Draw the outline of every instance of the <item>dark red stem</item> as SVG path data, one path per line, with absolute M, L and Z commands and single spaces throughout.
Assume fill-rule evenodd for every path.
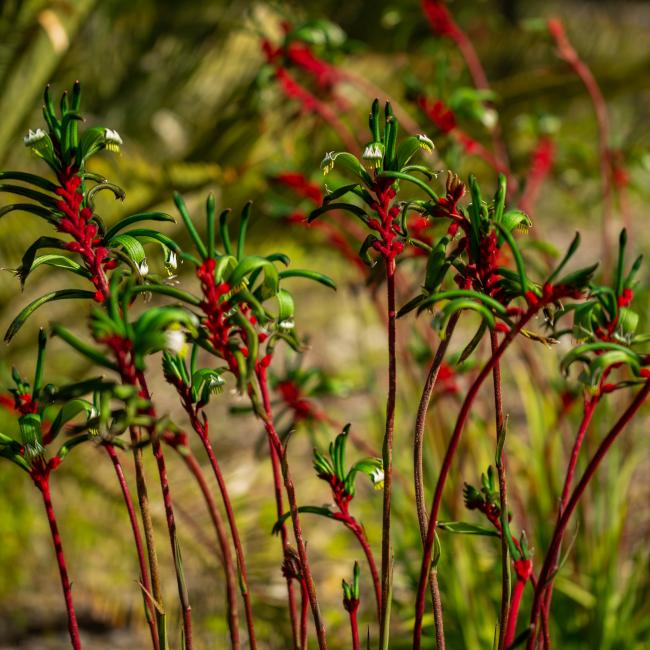
M 50 529 L 60 576 L 62 588 L 66 605 L 68 622 L 68 628 L 73 649 L 76 650 L 81 650 L 81 643 L 76 615 L 72 597 L 71 586 L 68 574 L 65 557 L 50 492 L 49 477 L 45 476 L 39 480 L 35 480 L 35 484 L 41 492 Z
M 438 522 L 438 515 L 442 499 L 442 495 L 452 462 L 459 444 L 462 433 L 472 405 L 481 386 L 512 341 L 543 304 L 538 302 L 534 307 L 530 307 L 522 316 L 518 322 L 506 335 L 503 341 L 479 374 L 470 388 L 459 413 L 456 424 L 448 445 L 436 486 L 426 536 L 416 599 L 415 623 L 413 635 L 413 650 L 417 650 L 421 647 L 422 621 L 424 612 L 426 585 L 431 563 L 435 532 Z M 442 617 L 441 612 L 437 614 Z
M 155 604 L 152 599 L 151 583 L 147 566 L 147 557 L 144 548 L 139 524 L 131 495 L 120 460 L 112 444 L 104 444 L 103 446 L 113 464 L 127 510 L 137 554 L 140 572 L 140 578 L 145 600 L 147 615 L 147 621 L 155 650 L 159 649 L 159 639 L 156 624 L 156 615 Z
M 454 330 L 460 316 L 460 312 L 456 312 L 451 318 L 447 326 L 444 337 L 439 344 L 427 376 L 419 404 L 416 418 L 414 438 L 414 483 L 418 521 L 422 543 L 425 541 L 428 521 L 424 488 L 423 456 L 424 438 L 427 412 L 440 369 Z M 436 569 L 432 567 L 429 577 L 429 583 L 432 597 L 436 635 L 436 650 L 445 650 L 444 622 L 441 615 L 440 596 Z
M 552 574 L 556 569 L 556 561 L 567 526 L 573 513 L 600 464 L 617 438 L 641 407 L 650 392 L 650 381 L 646 381 L 643 387 L 637 394 L 623 414 L 602 441 L 583 474 L 581 479 L 575 488 L 556 526 L 538 581 L 531 611 L 530 624 L 533 631 L 528 640 L 527 649 L 533 650 L 535 642 L 537 621 L 543 601 L 544 592 L 550 585 L 553 579 Z
M 527 581 L 518 578 L 515 584 L 512 595 L 509 608 L 509 615 L 507 619 L 507 627 L 505 635 L 504 644 L 505 648 L 509 647 L 515 639 L 516 629 L 520 606 L 522 597 Z
M 298 509 L 298 505 L 293 482 L 285 455 L 286 451 L 277 433 L 274 424 L 266 374 L 266 366 L 260 363 L 256 374 L 262 397 L 264 412 L 264 422 L 271 449 L 272 459 L 274 450 L 279 461 L 290 510 L 296 544 L 300 561 L 303 579 L 305 583 L 316 630 L 317 639 L 320 650 L 327 650 L 327 644 L 325 626 L 320 610 L 315 586 L 307 553 L 306 546 L 302 531 Z
M 392 469 L 392 453 L 397 385 L 396 350 L 396 314 L 395 291 L 395 276 L 396 266 L 394 256 L 385 257 L 386 269 L 388 330 L 388 392 L 387 396 L 385 432 L 382 450 L 384 477 L 382 531 L 381 581 L 382 589 L 380 627 L 380 648 L 384 644 L 388 634 L 390 623 L 392 566 L 391 527 Z
M 188 447 L 177 446 L 176 449 L 197 482 L 203 496 L 215 529 L 222 557 L 226 582 L 226 588 L 228 615 L 228 622 L 232 648 L 237 649 L 241 648 L 238 621 L 237 584 L 236 573 L 224 523 L 202 469 L 196 458 Z
M 350 624 L 351 628 L 352 642 L 352 650 L 359 650 L 360 646 L 358 626 L 357 613 L 357 608 L 353 608 L 349 613 Z
M 373 583 L 376 601 L 378 618 L 380 616 L 381 608 L 381 600 L 382 596 L 380 579 L 373 552 L 364 531 L 362 527 L 355 519 L 351 517 L 347 525 L 356 537 L 363 550 L 367 560 L 371 574 Z
M 192 650 L 193 646 L 191 608 L 188 592 L 183 571 L 180 547 L 177 535 L 173 504 L 164 455 L 159 437 L 149 430 L 152 449 L 157 465 L 172 555 L 176 575 L 179 598 L 182 614 L 185 650 Z M 139 385 L 141 394 L 147 401 L 151 402 L 151 396 L 143 372 L 136 371 L 137 384 Z M 154 407 L 150 407 L 150 415 L 155 417 Z
M 307 636 L 308 628 L 307 617 L 309 606 L 309 600 L 304 580 L 300 580 L 301 592 L 301 599 L 300 622 L 300 646 L 301 650 L 307 650 Z
M 498 649 L 502 650 L 507 647 L 506 636 L 506 628 L 509 623 L 510 575 L 510 556 L 506 531 L 501 529 L 501 565 L 502 570 L 500 620 Z M 497 361 L 492 369 L 494 393 L 496 435 L 498 444 L 501 437 L 505 435 L 505 422 L 503 408 L 500 365 Z M 502 516 L 508 517 L 507 483 L 504 459 L 504 443 L 500 456 L 497 460 L 497 468 L 499 485 L 500 509 Z M 493 330 L 490 334 L 491 352 L 494 356 L 498 347 L 498 340 L 496 334 Z

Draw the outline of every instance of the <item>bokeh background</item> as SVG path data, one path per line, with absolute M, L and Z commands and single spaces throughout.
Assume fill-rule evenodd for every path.
M 523 187 L 531 169 L 531 156 L 543 137 L 553 142 L 552 166 L 530 211 L 534 224 L 528 252 L 541 266 L 539 239 L 566 247 L 576 228 L 583 233 L 583 260 L 605 260 L 614 253 L 600 235 L 603 210 L 597 121 L 583 83 L 556 54 L 544 20 L 559 15 L 572 42 L 599 82 L 609 110 L 609 140 L 618 181 L 612 190 L 611 233 L 626 224 L 636 253 L 648 250 L 647 203 L 650 196 L 650 2 L 454 1 L 448 6 L 473 43 L 488 75 L 491 92 L 477 94 L 454 42 L 433 34 L 417 0 L 301 3 L 141 0 L 5 0 L 0 6 L 0 155 L 2 169 L 41 169 L 22 144 L 23 133 L 40 125 L 41 92 L 49 82 L 57 94 L 77 79 L 82 81 L 86 122 L 115 128 L 125 140 L 121 155 L 99 157 L 94 168 L 127 191 L 124 204 L 101 199 L 100 212 L 109 223 L 123 215 L 153 209 L 172 212 L 171 191 L 181 191 L 198 218 L 208 191 L 215 192 L 218 204 L 238 212 L 249 198 L 255 202 L 250 244 L 259 252 L 286 251 L 295 264 L 331 274 L 340 286 L 336 294 L 296 283 L 299 332 L 308 339 L 302 367 L 322 369 L 326 376 L 318 404 L 334 422 L 348 422 L 368 447 L 378 449 L 382 433 L 385 352 L 383 325 L 376 312 L 382 293 L 317 230 L 290 223 L 290 215 L 310 209 L 309 203 L 275 180 L 284 171 L 298 171 L 322 187 L 319 164 L 325 152 L 343 147 L 337 129 L 282 90 L 262 49 L 264 39 L 279 45 L 285 24 L 308 24 L 307 34 L 328 34 L 313 46 L 320 56 L 345 73 L 332 87 L 319 87 L 303 70 L 287 68 L 334 112 L 353 143 L 364 144 L 367 108 L 374 97 L 391 97 L 407 118 L 436 141 L 435 167 L 478 175 L 488 194 L 495 183 L 495 170 L 431 122 L 413 99 L 426 96 L 453 106 L 461 129 L 489 149 L 496 111 L 515 178 Z M 561 648 L 641 649 L 650 642 L 648 409 L 605 464 L 585 505 L 570 559 L 559 577 L 552 624 Z M 87 648 L 147 648 L 126 514 L 109 464 L 91 447 L 75 452 L 55 478 L 54 491 Z M 539 549 L 547 545 L 566 451 L 577 413 L 558 421 L 562 385 L 557 352 L 529 342 L 514 349 L 506 367 L 506 407 L 509 414 L 514 517 Z M 16 468 L 0 464 L 0 648 L 67 648 L 64 613 L 49 536 L 37 493 Z M 278 540 L 269 534 L 275 518 L 261 428 L 251 416 L 229 413 L 238 400 L 227 392 L 213 407 L 211 430 L 236 507 L 248 554 L 251 588 L 264 649 L 290 647 Z M 395 626 L 391 648 L 408 648 L 420 544 L 411 488 L 410 444 L 415 410 L 433 336 L 425 319 L 400 322 L 402 359 L 397 431 Z M 499 604 L 498 549 L 488 540 L 445 538 L 440 569 L 450 648 L 490 648 Z M 195 485 L 178 459 L 171 459 L 171 476 L 199 648 L 227 648 L 223 580 L 209 519 Z M 360 555 L 349 534 L 328 521 L 305 518 L 305 526 L 333 648 L 348 648 L 346 617 L 340 603 L 340 582 Z M 475 482 L 491 461 L 494 435 L 488 392 L 474 414 L 445 507 L 450 518 L 472 518 L 462 511 L 462 481 Z M 334 424 L 302 423 L 289 447 L 301 503 L 327 503 L 327 486 L 316 479 L 310 466 L 311 445 L 325 447 L 337 432 Z M 0 356 L 0 379 L 8 386 L 12 364 L 31 374 L 35 331 L 54 319 L 81 330 L 86 314 L 57 303 L 38 313 Z M 433 477 L 467 378 L 461 375 L 437 395 L 429 426 L 427 470 Z M 59 284 L 55 273 L 34 273 L 21 294 L 14 274 L 0 273 L 0 330 L 6 327 L 23 304 Z M 15 269 L 25 249 L 42 231 L 27 214 L 0 220 L 0 266 Z M 52 342 L 47 376 L 51 380 L 83 378 L 90 370 L 58 342 Z M 381 496 L 366 485 L 354 505 L 379 553 Z M 155 504 L 168 603 L 174 602 L 175 584 L 165 536 L 162 503 Z M 618 408 L 614 399 L 595 422 L 586 447 L 592 450 Z M 153 385 L 162 410 L 183 421 L 159 377 Z M 416 262 L 403 265 L 404 300 L 417 290 Z M 372 598 L 367 580 L 361 623 L 373 626 Z M 297 362 L 290 354 L 274 368 L 279 378 Z M 647 291 L 638 292 L 643 323 L 647 321 Z M 178 613 L 172 612 L 173 644 L 178 647 Z M 180 226 L 165 231 L 186 244 Z M 1 426 L 11 429 L 10 417 L 0 414 Z

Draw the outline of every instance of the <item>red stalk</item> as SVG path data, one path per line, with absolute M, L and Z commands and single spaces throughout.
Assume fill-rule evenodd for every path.
M 501 547 L 502 583 L 498 649 L 501 650 L 507 646 L 507 628 L 510 624 L 509 616 L 510 582 L 510 557 L 508 543 L 506 536 L 507 532 L 504 528 L 505 524 L 501 528 Z M 505 423 L 503 408 L 500 365 L 497 361 L 492 369 L 494 393 L 496 434 L 498 444 L 501 437 L 506 438 Z M 503 517 L 508 517 L 507 483 L 504 454 L 505 444 L 504 442 L 500 456 L 497 460 L 497 468 L 499 485 L 500 505 L 500 511 Z M 498 347 L 498 340 L 496 334 L 493 330 L 490 334 L 491 352 L 494 357 Z M 513 623 L 516 627 L 516 617 Z
M 226 588 L 229 631 L 233 650 L 241 648 L 238 621 L 237 586 L 237 579 L 230 548 L 224 523 L 204 474 L 200 465 L 187 445 L 176 445 L 173 441 L 169 443 L 175 448 L 194 477 L 202 493 L 216 533 L 222 558 L 226 580 Z
M 41 492 L 50 529 L 60 576 L 62 588 L 66 605 L 68 622 L 68 628 L 73 649 L 76 650 L 81 650 L 81 643 L 76 615 L 72 597 L 71 586 L 68 574 L 66 562 L 54 509 L 51 498 L 49 480 L 49 476 L 46 474 L 38 477 L 34 477 L 34 482 L 36 486 Z
M 396 352 L 396 315 L 395 292 L 395 274 L 396 266 L 394 257 L 385 257 L 386 267 L 388 328 L 388 355 L 389 359 L 388 376 L 388 388 L 385 432 L 382 451 L 384 476 L 382 531 L 382 553 L 381 572 L 382 590 L 380 626 L 380 647 L 385 643 L 390 625 L 390 593 L 392 554 L 390 531 L 390 527 L 392 487 L 392 454 L 397 385 Z
M 186 586 L 181 564 L 180 551 L 176 530 L 176 526 L 170 489 L 164 456 L 159 439 L 151 439 L 153 453 L 157 463 L 158 470 L 171 548 L 175 569 L 183 622 L 184 642 L 187 650 L 192 650 L 192 637 L 191 606 L 189 600 L 189 594 Z
M 574 442 L 563 488 L 560 503 L 558 518 L 559 519 L 566 507 L 570 492 L 580 451 L 588 428 L 600 399 L 600 395 L 595 397 L 585 399 L 583 417 L 581 422 Z
M 300 580 L 301 594 L 300 628 L 300 646 L 301 650 L 307 650 L 307 635 L 308 629 L 307 616 L 309 605 L 309 601 L 304 580 Z
M 268 442 L 273 474 L 274 492 L 276 503 L 276 510 L 278 519 L 284 516 L 284 510 L 282 486 L 282 476 L 279 458 L 275 447 L 269 437 Z M 288 603 L 294 643 L 294 647 L 297 647 L 300 635 L 299 624 L 295 594 L 291 578 L 287 576 Z M 280 531 L 283 553 L 283 557 L 287 557 L 289 546 L 288 534 L 286 525 L 283 521 Z
M 259 363 L 256 375 L 262 396 L 264 412 L 264 423 L 271 448 L 271 455 L 276 452 L 276 461 L 279 460 L 290 509 L 296 543 L 301 566 L 303 579 L 305 583 L 316 630 L 318 645 L 321 650 L 327 650 L 327 644 L 325 626 L 320 611 L 314 582 L 308 557 L 299 516 L 295 489 L 286 458 L 286 451 L 275 429 L 268 388 L 265 364 Z
M 509 615 L 507 619 L 507 627 L 504 639 L 504 647 L 507 648 L 515 639 L 518 616 L 522 597 L 527 581 L 522 579 L 518 578 L 515 584 L 513 591 L 509 608 Z
M 359 650 L 360 648 L 359 636 L 357 614 L 357 608 L 353 608 L 349 613 L 350 624 L 351 628 L 352 642 L 353 643 L 352 650 Z
M 147 623 L 149 627 L 154 649 L 159 650 L 159 642 L 158 631 L 155 624 L 156 615 L 155 604 L 152 599 L 151 583 L 147 567 L 147 561 L 139 525 L 133 502 L 120 460 L 112 444 L 104 444 L 103 446 L 112 462 L 120 485 L 129 518 L 137 554 L 140 572 L 140 578 L 143 589 L 147 612 Z
M 382 599 L 380 579 L 373 552 L 362 527 L 351 515 L 348 519 L 343 519 L 347 526 L 354 534 L 362 548 L 366 557 L 371 574 L 373 583 L 377 608 L 377 613 L 379 618 L 381 611 L 381 597 Z
M 436 528 L 438 523 L 438 515 L 442 499 L 442 495 L 452 462 L 460 441 L 461 436 L 473 402 L 476 397 L 481 386 L 507 348 L 521 330 L 537 311 L 545 305 L 540 301 L 529 308 L 522 316 L 516 325 L 508 332 L 500 345 L 475 380 L 469 390 L 458 416 L 457 421 L 446 452 L 437 482 L 427 530 L 416 600 L 415 623 L 413 637 L 413 650 L 417 650 L 421 647 L 422 621 L 424 610 L 426 585 L 431 561 Z M 437 615 L 442 616 L 441 610 Z
M 253 650 L 257 648 L 252 607 L 248 585 L 248 580 L 245 556 L 226 482 L 208 436 L 206 419 L 205 425 L 195 429 L 201 439 L 219 487 L 235 549 L 241 580 L 241 592 L 244 602 L 250 648 Z M 193 420 L 193 426 L 198 423 Z
M 181 607 L 183 624 L 184 640 L 186 650 L 192 650 L 193 646 L 191 612 L 188 592 L 183 572 L 180 548 L 176 532 L 176 527 L 172 500 L 165 460 L 160 440 L 153 432 L 149 431 L 152 449 L 157 465 L 172 555 L 177 581 L 179 600 Z M 130 365 L 126 367 L 122 364 L 121 371 L 135 378 L 135 382 L 140 388 L 140 393 L 147 401 L 151 402 L 151 396 L 143 372 L 136 370 L 131 357 Z M 150 406 L 149 414 L 155 418 L 155 410 Z
M 530 620 L 532 631 L 527 644 L 527 650 L 533 650 L 536 638 L 536 630 L 537 622 L 543 602 L 544 592 L 551 586 L 553 578 L 552 574 L 556 569 L 556 560 L 558 556 L 562 540 L 571 517 L 586 489 L 603 459 L 617 438 L 641 407 L 650 392 L 650 381 L 646 381 L 643 387 L 637 394 L 626 410 L 602 441 L 583 474 L 581 479 L 573 491 L 571 496 L 555 527 L 555 531 L 545 558 L 535 591 Z
M 426 417 L 431 398 L 453 331 L 460 316 L 460 312 L 456 312 L 449 321 L 445 333 L 445 337 L 440 342 L 428 373 L 419 404 L 416 418 L 414 440 L 414 483 L 418 521 L 422 543 L 424 544 L 428 522 L 424 489 L 423 452 Z M 430 589 L 433 603 L 438 603 L 438 606 L 434 606 L 434 620 L 436 632 L 436 650 L 445 650 L 444 625 L 442 617 L 435 614 L 440 613 L 440 596 L 437 575 L 437 570 L 432 568 L 429 577 Z
M 590 399 L 585 399 L 584 411 L 582 420 L 580 424 L 572 450 L 563 488 L 558 513 L 558 521 L 559 521 L 568 501 L 580 451 L 588 428 L 601 396 L 596 396 Z M 548 638 L 548 618 L 550 614 L 550 609 L 553 587 L 551 583 L 545 593 L 542 614 L 542 619 L 544 636 Z M 554 561 L 557 562 L 557 556 Z

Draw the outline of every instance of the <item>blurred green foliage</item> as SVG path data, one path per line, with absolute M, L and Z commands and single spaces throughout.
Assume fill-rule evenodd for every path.
M 38 107 L 43 86 L 50 81 L 57 89 L 81 79 L 87 115 L 119 131 L 125 142 L 121 159 L 101 159 L 96 169 L 127 190 L 126 206 L 103 199 L 101 210 L 109 224 L 121 214 L 171 207 L 172 188 L 184 193 L 192 205 L 212 189 L 221 205 L 238 209 L 249 199 L 256 201 L 251 235 L 258 250 L 284 249 L 298 266 L 309 254 L 311 267 L 333 274 L 344 288 L 325 304 L 307 290 L 298 293 L 300 328 L 311 335 L 308 363 L 325 367 L 349 388 L 344 398 L 325 398 L 326 409 L 342 421 L 352 421 L 372 447 L 382 439 L 383 331 L 372 301 L 350 277 L 350 269 L 313 234 L 271 218 L 281 204 L 269 177 L 283 170 L 300 170 L 322 185 L 319 163 L 325 151 L 342 148 L 335 133 L 314 115 L 305 115 L 271 83 L 261 46 L 262 37 L 279 40 L 282 21 L 334 17 L 348 39 L 324 56 L 366 84 L 343 83 L 343 120 L 355 134 L 364 128 L 365 111 L 375 93 L 391 96 L 435 141 L 449 167 L 462 174 L 472 171 L 492 184 L 495 172 L 441 137 L 407 99 L 418 89 L 454 103 L 465 130 L 486 143 L 490 135 L 460 91 L 472 85 L 453 43 L 433 37 L 416 1 L 340 3 L 326 0 L 317 3 L 84 0 L 5 0 L 0 9 L 0 159 L 3 168 L 26 168 L 30 164 L 21 135 L 41 122 Z M 610 110 L 611 141 L 630 177 L 625 210 L 634 248 L 642 253 L 650 240 L 644 224 L 650 166 L 649 64 L 650 6 L 642 2 L 594 2 L 556 3 L 511 0 L 449 3 L 456 19 L 470 35 L 488 73 L 515 175 L 523 181 L 539 134 L 550 134 L 556 142 L 556 161 L 533 212 L 534 230 L 559 245 L 581 228 L 588 260 L 599 256 L 600 187 L 596 121 L 581 82 L 555 55 L 550 40 L 539 33 L 535 19 L 557 14 L 565 20 L 572 41 L 599 81 Z M 650 642 L 649 528 L 648 442 L 639 424 L 620 442 L 585 503 L 571 557 L 558 581 L 552 626 L 560 648 L 636 649 Z M 55 487 L 77 598 L 89 628 L 128 627 L 130 647 L 140 647 L 141 605 L 134 581 L 136 561 L 125 539 L 127 523 L 110 470 L 87 448 L 72 462 Z M 508 363 L 506 406 L 511 418 L 511 478 L 514 516 L 537 548 L 545 549 L 561 480 L 562 465 L 577 413 L 558 421 L 557 358 L 553 353 L 530 355 L 521 344 Z M 36 498 L 14 468 L 0 466 L 0 649 L 31 636 L 39 649 L 53 633 L 52 647 L 67 647 L 56 635 L 63 620 L 49 542 Z M 214 432 L 245 537 L 260 635 L 268 648 L 285 648 L 290 633 L 285 620 L 279 551 L 270 533 L 274 520 L 268 466 L 258 461 L 259 426 L 246 416 Z M 498 548 L 488 540 L 445 536 L 440 569 L 450 648 L 491 647 L 498 597 Z M 201 499 L 179 464 L 172 464 L 171 479 L 181 522 L 184 557 L 198 623 L 197 647 L 214 648 L 226 643 L 221 575 Z M 393 632 L 391 648 L 410 648 L 409 626 L 420 551 L 410 480 L 410 434 L 423 366 L 403 373 L 397 428 L 396 557 L 395 618 L 405 622 Z M 340 605 L 340 579 L 349 578 L 353 540 L 334 524 L 305 521 L 333 647 L 347 647 L 347 623 Z M 487 400 L 476 409 L 444 508 L 451 519 L 463 517 L 461 485 L 491 462 L 491 411 Z M 51 278 L 42 272 L 31 277 L 22 296 L 11 273 L 0 274 L 0 328 L 5 328 L 21 306 L 51 287 Z M 455 396 L 440 396 L 430 416 L 426 475 L 434 475 L 454 418 Z M 16 267 L 23 249 L 39 232 L 37 222 L 22 218 L 0 220 L 0 258 L 4 267 Z M 300 436 L 290 445 L 301 503 L 318 503 L 330 497 L 311 473 L 308 436 Z M 36 319 L 3 353 L 0 375 L 6 378 L 13 363 L 30 372 L 32 360 L 22 358 L 38 323 Z M 379 541 L 379 497 L 362 487 L 359 503 L 370 540 Z M 68 378 L 82 377 L 85 370 L 53 344 L 53 372 Z M 591 450 L 618 408 L 614 400 L 596 421 L 586 447 Z M 371 592 L 362 572 L 362 622 L 371 624 L 373 614 Z M 54 305 L 44 316 L 73 326 L 80 315 Z M 336 431 L 322 427 L 310 437 L 323 448 Z M 214 409 L 215 420 L 227 413 L 226 399 Z M 172 573 L 168 570 L 167 592 L 174 592 Z

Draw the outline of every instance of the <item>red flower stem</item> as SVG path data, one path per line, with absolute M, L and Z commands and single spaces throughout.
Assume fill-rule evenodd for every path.
M 350 626 L 351 626 L 352 644 L 352 650 L 359 650 L 360 648 L 359 636 L 357 614 L 357 609 L 355 608 L 349 612 Z
M 240 591 L 244 601 L 245 613 L 249 638 L 249 644 L 252 650 L 257 648 L 252 607 L 248 582 L 246 559 L 228 490 L 224 477 L 210 441 L 207 429 L 207 421 L 202 424 L 198 418 L 192 417 L 192 425 L 199 436 L 206 452 L 220 491 L 235 550 L 240 578 Z
M 147 615 L 147 621 L 152 639 L 152 644 L 155 650 L 159 650 L 160 647 L 158 633 L 155 623 L 156 617 L 156 606 L 152 599 L 151 583 L 147 566 L 147 559 L 144 548 L 140 528 L 131 495 L 120 460 L 112 444 L 104 444 L 103 446 L 113 464 L 127 510 L 137 554 L 140 572 L 140 578 L 143 589 Z
M 458 447 L 462 433 L 472 405 L 483 383 L 510 344 L 536 312 L 545 305 L 546 301 L 540 301 L 526 311 L 514 327 L 509 331 L 496 351 L 481 371 L 470 388 L 458 416 L 456 424 L 448 445 L 434 493 L 434 497 L 428 524 L 416 600 L 415 622 L 413 635 L 413 650 L 419 650 L 421 646 L 422 622 L 424 611 L 426 586 L 431 562 L 435 533 L 438 522 L 438 515 L 442 499 L 442 495 L 455 453 Z M 442 617 L 442 612 L 438 611 L 436 616 Z
M 300 580 L 301 590 L 301 601 L 300 624 L 300 646 L 301 650 L 307 650 L 308 647 L 307 642 L 307 636 L 308 628 L 307 617 L 309 605 L 309 601 L 304 580 Z
M 327 644 L 325 626 L 321 615 L 315 586 L 308 557 L 299 516 L 298 507 L 295 490 L 286 457 L 286 451 L 275 429 L 266 376 L 266 368 L 260 365 L 256 374 L 262 396 L 265 419 L 265 427 L 271 445 L 275 450 L 279 459 L 292 520 L 295 539 L 300 560 L 303 578 L 305 583 L 315 626 L 319 650 L 327 650 Z
M 507 627 L 504 639 L 504 647 L 507 648 L 511 645 L 515 638 L 517 622 L 521 603 L 522 596 L 524 591 L 527 580 L 523 580 L 518 578 L 515 584 L 512 595 L 509 608 L 509 615 L 507 619 Z
M 356 520 L 352 519 L 347 525 L 356 537 L 363 550 L 366 557 L 371 574 L 374 588 L 377 608 L 377 615 L 380 616 L 381 610 L 381 600 L 382 596 L 380 579 L 373 552 L 367 539 L 362 527 Z
M 196 458 L 188 447 L 179 445 L 175 448 L 196 480 L 203 496 L 215 529 L 222 557 L 226 582 L 226 589 L 229 631 L 233 650 L 237 650 L 241 647 L 238 623 L 237 582 L 237 577 L 224 523 L 202 469 Z
M 585 399 L 582 422 L 580 424 L 572 450 L 568 466 L 559 506 L 557 520 L 559 521 L 568 501 L 580 451 L 588 428 L 601 396 L 594 396 L 592 399 Z M 549 622 L 550 608 L 553 588 L 553 584 L 550 584 L 544 595 L 544 601 L 542 609 L 542 620 L 543 634 L 544 638 L 549 638 Z M 557 562 L 557 556 L 554 561 Z
M 573 446 L 564 484 L 561 497 L 558 518 L 559 519 L 566 507 L 568 501 L 581 448 L 588 428 L 600 399 L 600 395 L 595 397 L 585 399 L 583 415 Z
M 385 255 L 387 294 L 387 304 L 388 364 L 388 387 L 385 432 L 382 451 L 384 477 L 383 502 L 382 535 L 381 579 L 382 589 L 380 627 L 380 648 L 385 648 L 388 641 L 390 623 L 390 603 L 392 572 L 392 553 L 390 532 L 391 518 L 392 474 L 392 454 L 397 382 L 396 353 L 396 315 L 395 292 L 395 276 L 396 266 L 394 257 Z
M 461 313 L 457 311 L 451 318 L 447 326 L 444 338 L 440 341 L 428 373 L 419 404 L 415 423 L 414 444 L 414 483 L 418 521 L 422 543 L 424 544 L 428 523 L 428 514 L 426 510 L 426 504 L 424 488 L 423 452 L 426 417 L 437 378 L 454 330 Z M 438 607 L 434 606 L 434 619 L 436 634 L 436 650 L 445 650 L 444 623 L 442 617 L 435 615 L 440 613 L 440 595 L 436 569 L 432 567 L 429 576 L 429 584 L 433 603 L 438 603 Z
M 610 223 L 613 203 L 612 198 L 612 158 L 609 146 L 609 121 L 606 103 L 596 80 L 588 66 L 582 61 L 570 42 L 567 36 L 562 23 L 559 19 L 551 19 L 548 23 L 549 32 L 555 41 L 558 56 L 568 64 L 583 83 L 590 97 L 594 110 L 597 122 L 599 143 L 599 160 L 603 202 L 603 212 L 601 228 L 603 265 L 605 271 L 609 271 L 611 243 Z
M 164 603 L 160 581 L 154 527 L 150 506 L 147 485 L 144 470 L 140 432 L 134 427 L 130 427 L 130 437 L 135 470 L 137 495 L 142 521 L 149 566 L 151 585 L 151 592 L 156 604 L 155 608 L 159 638 L 166 638 L 166 629 Z
M 170 488 L 164 456 L 159 439 L 151 439 L 153 453 L 157 463 L 161 489 L 173 560 L 176 574 L 179 597 L 182 614 L 185 647 L 189 650 L 193 648 L 192 635 L 191 608 L 189 600 L 189 594 L 186 587 L 180 555 L 180 549 L 177 534 Z
M 173 561 L 176 575 L 179 598 L 182 614 L 185 650 L 192 650 L 193 646 L 191 611 L 189 596 L 183 572 L 180 548 L 177 536 L 175 519 L 171 494 L 164 455 L 159 437 L 153 434 L 153 431 L 149 431 L 153 455 L 156 460 L 170 542 Z M 147 401 L 151 402 L 151 397 L 143 371 L 137 371 L 132 367 L 142 395 Z M 155 416 L 154 407 L 150 407 L 150 415 Z
M 511 586 L 510 577 L 510 556 L 506 533 L 502 525 L 501 536 L 502 583 L 498 649 L 502 650 L 507 647 L 506 636 L 506 629 L 509 624 L 510 590 Z M 503 408 L 500 365 L 497 361 L 492 368 L 495 409 L 495 420 L 497 441 L 506 435 Z M 497 460 L 497 469 L 499 485 L 500 509 L 502 516 L 508 517 L 507 482 L 504 453 L 505 444 L 503 444 L 500 456 Z M 490 331 L 491 354 L 495 356 L 498 346 L 498 341 L 496 332 Z
M 556 525 L 553 536 L 540 573 L 531 610 L 530 623 L 532 630 L 527 646 L 527 650 L 533 650 L 536 637 L 537 620 L 542 606 L 544 592 L 551 586 L 556 568 L 556 561 L 567 526 L 573 513 L 600 464 L 619 435 L 625 428 L 636 414 L 650 393 L 650 381 L 646 381 L 643 387 L 637 394 L 628 407 L 603 440 L 582 475 Z
M 68 622 L 68 628 L 73 649 L 78 650 L 82 648 L 76 615 L 72 597 L 71 586 L 67 569 L 66 562 L 51 496 L 49 481 L 49 477 L 45 476 L 34 483 L 41 492 L 50 529 L 60 576 L 62 588 L 66 605 Z

